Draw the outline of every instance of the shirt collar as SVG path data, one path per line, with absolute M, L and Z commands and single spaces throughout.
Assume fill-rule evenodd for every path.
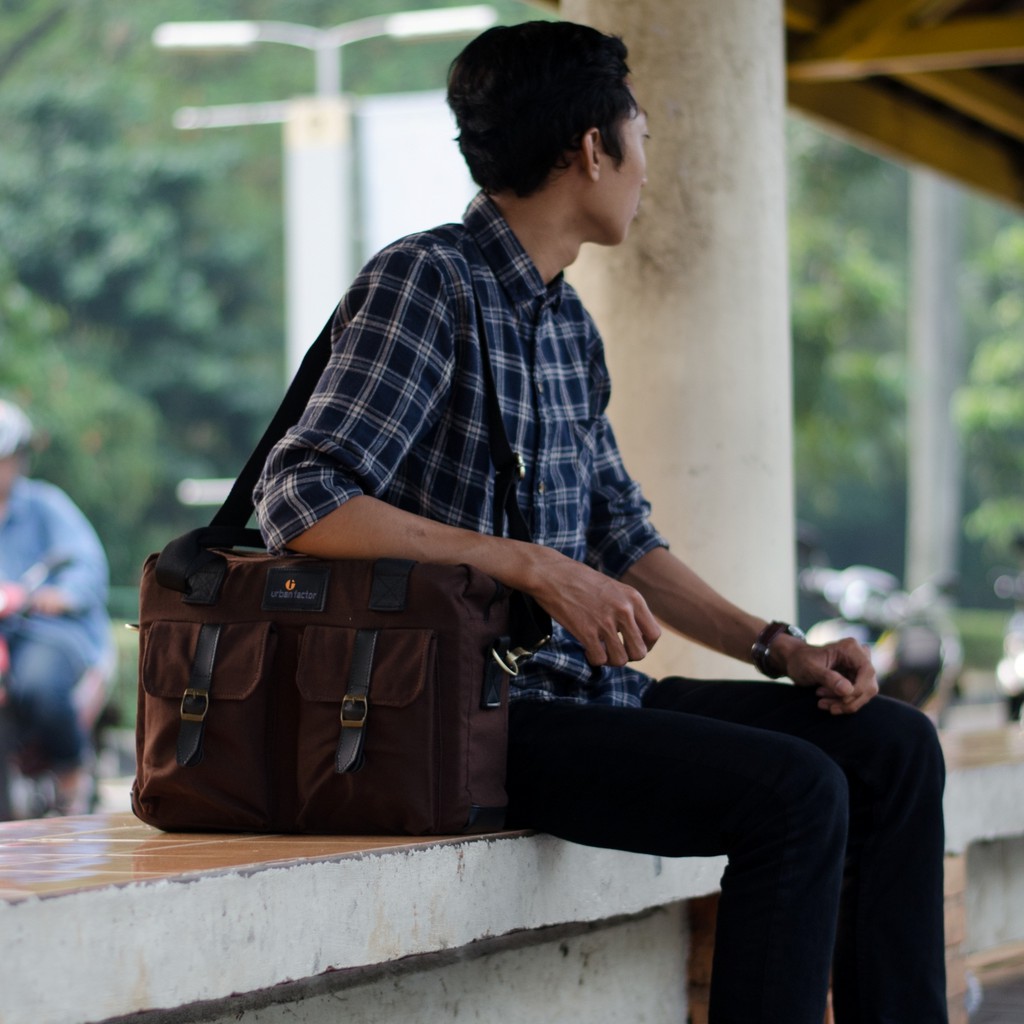
M 464 214 L 464 224 L 476 243 L 489 267 L 515 307 L 531 310 L 550 304 L 556 313 L 561 303 L 565 276 L 561 272 L 549 285 L 545 285 L 537 268 L 502 215 L 497 205 L 483 192 L 479 192 Z

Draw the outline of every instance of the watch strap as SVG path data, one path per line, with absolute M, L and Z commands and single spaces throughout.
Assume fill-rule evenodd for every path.
M 784 673 L 773 668 L 769 660 L 771 644 L 780 635 L 784 633 L 803 640 L 804 634 L 800 629 L 788 623 L 778 620 L 773 620 L 766 625 L 759 634 L 751 649 L 751 658 L 756 668 L 765 676 L 772 679 L 777 679 Z

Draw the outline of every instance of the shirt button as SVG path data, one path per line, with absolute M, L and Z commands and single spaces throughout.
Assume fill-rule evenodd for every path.
M 537 488 L 538 492 L 538 493 L 543 494 L 545 491 L 545 485 L 543 482 L 539 483 Z
M 538 393 L 543 393 L 544 387 L 543 381 L 538 380 L 536 383 L 536 388 Z

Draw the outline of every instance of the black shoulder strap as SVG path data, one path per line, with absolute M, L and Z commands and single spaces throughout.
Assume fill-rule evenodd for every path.
M 259 531 L 246 527 L 254 509 L 253 491 L 271 448 L 299 418 L 330 357 L 333 312 L 316 340 L 306 353 L 280 405 L 232 486 L 225 501 L 212 518 L 209 526 L 191 530 L 173 539 L 160 552 L 155 567 L 156 580 L 161 586 L 183 593 L 187 602 L 212 603 L 216 600 L 225 570 L 224 560 L 209 550 L 214 547 L 264 547 Z
M 211 521 L 210 526 L 245 527 L 253 512 L 253 492 L 271 449 L 290 427 L 298 422 L 329 360 L 331 352 L 331 330 L 334 317 L 332 313 L 315 341 L 307 351 L 277 410 L 235 481 L 226 499 Z

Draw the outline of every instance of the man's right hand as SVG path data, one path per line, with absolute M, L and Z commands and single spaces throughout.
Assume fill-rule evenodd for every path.
M 536 572 L 537 580 L 522 587 L 584 647 L 587 660 L 593 666 L 621 666 L 644 658 L 661 636 L 661 628 L 640 592 L 591 568 L 548 549 L 537 548 L 545 563 Z

